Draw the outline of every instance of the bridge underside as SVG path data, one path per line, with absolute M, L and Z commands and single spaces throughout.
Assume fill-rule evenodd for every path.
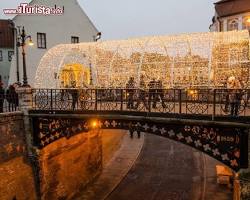
M 244 125 L 237 123 L 232 123 L 204 121 L 181 119 L 128 115 L 125 113 L 119 115 L 110 113 L 98 112 L 98 114 L 94 112 L 85 114 L 72 114 L 72 112 L 53 112 L 55 113 L 34 110 L 29 112 L 33 122 L 34 145 L 39 148 L 43 148 L 55 141 L 63 137 L 70 138 L 70 137 L 80 133 L 95 129 L 123 129 L 135 132 L 144 132 L 168 138 L 190 146 L 209 155 L 214 158 L 220 161 L 235 171 L 238 171 L 239 169 L 248 167 L 248 133 L 249 129 Z

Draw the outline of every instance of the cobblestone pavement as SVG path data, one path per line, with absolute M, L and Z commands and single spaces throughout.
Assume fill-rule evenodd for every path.
M 232 195 L 230 191 L 227 187 L 223 187 L 216 184 L 215 166 L 218 162 L 205 156 L 189 147 L 173 141 L 163 138 L 151 135 L 146 135 L 145 142 L 141 154 L 127 175 L 121 182 L 117 188 L 105 199 L 108 200 L 231 200 Z

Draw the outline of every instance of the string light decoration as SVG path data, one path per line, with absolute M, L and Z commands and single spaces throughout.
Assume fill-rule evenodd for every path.
M 250 82 L 249 39 L 249 31 L 233 31 L 229 32 L 199 33 L 168 36 L 157 36 L 115 41 L 107 41 L 91 43 L 69 44 L 64 44 L 56 46 L 48 51 L 41 60 L 36 73 L 35 84 L 35 88 L 58 88 L 62 87 L 60 75 L 62 70 L 67 66 L 75 64 L 89 70 L 94 87 L 105 87 L 120 88 L 125 87 L 126 83 L 130 77 L 134 77 L 138 85 L 142 74 L 147 84 L 152 78 L 161 79 L 165 88 L 194 88 L 199 87 L 212 88 L 223 87 L 228 77 L 234 76 L 244 82 L 244 87 L 250 87 Z M 59 76 L 56 80 L 54 74 L 58 74 Z M 81 82 L 76 86 L 81 87 Z M 87 84 L 91 81 L 86 80 Z

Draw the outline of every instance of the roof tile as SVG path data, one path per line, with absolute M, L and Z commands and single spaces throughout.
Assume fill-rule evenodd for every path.
M 250 0 L 222 0 L 216 3 L 215 4 L 215 9 L 219 17 L 223 17 L 232 15 L 241 13 L 248 12 L 250 11 Z

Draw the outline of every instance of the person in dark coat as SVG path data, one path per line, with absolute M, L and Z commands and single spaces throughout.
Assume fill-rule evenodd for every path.
M 0 80 L 0 113 L 3 113 L 3 107 L 5 96 L 5 92 L 2 85 L 3 85 L 1 81 L 1 78 Z
M 138 96 L 138 100 L 136 105 L 135 108 L 136 110 L 139 106 L 142 102 L 146 109 L 149 109 L 147 97 L 146 84 L 144 80 L 144 76 L 142 75 L 140 79 L 139 87 Z
M 149 103 L 151 106 L 151 101 L 153 104 L 153 106 L 151 107 L 156 108 L 157 98 L 156 82 L 156 80 L 154 77 L 149 83 L 148 85 L 149 89 Z
M 164 100 L 164 91 L 162 82 L 159 78 L 156 82 L 156 92 L 157 98 L 156 96 L 157 101 L 159 99 L 161 102 L 163 108 L 167 108 L 166 107 Z
M 242 88 L 241 84 L 239 80 L 235 79 L 235 77 L 231 77 L 228 79 L 227 88 L 228 88 L 229 100 L 231 108 L 231 112 L 230 112 L 232 116 L 238 116 L 239 112 L 240 104 L 242 96 Z
M 14 86 L 12 85 L 11 84 L 6 92 L 6 97 L 8 104 L 8 110 L 9 112 L 16 111 L 19 103 L 18 100 L 18 95 Z
M 134 77 L 130 77 L 129 81 L 127 82 L 126 87 L 127 100 L 128 100 L 127 104 L 127 108 L 130 109 L 134 109 L 134 102 L 135 88 L 135 84 Z
M 75 90 L 76 86 L 76 82 L 74 81 L 72 81 L 72 88 L 73 88 L 75 89 L 70 90 L 72 97 L 72 109 L 75 110 L 76 108 L 76 107 L 78 100 L 78 91 L 76 88 Z

